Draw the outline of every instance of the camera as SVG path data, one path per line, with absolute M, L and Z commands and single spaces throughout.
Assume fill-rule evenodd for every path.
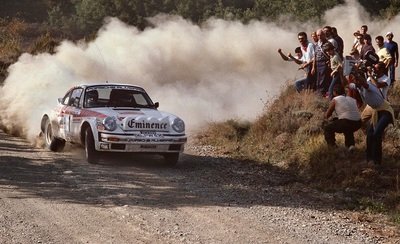
M 361 61 L 357 61 L 353 59 L 349 58 L 348 60 L 347 56 L 344 62 L 345 69 L 344 71 L 344 75 L 350 75 L 350 74 L 354 75 L 355 79 L 358 80 L 363 79 L 364 81 L 367 77 L 368 67 L 370 67 L 379 62 L 379 57 L 376 53 L 372 51 L 368 51 L 364 56 L 365 57 Z M 377 76 L 374 73 L 373 69 L 372 68 L 373 76 Z

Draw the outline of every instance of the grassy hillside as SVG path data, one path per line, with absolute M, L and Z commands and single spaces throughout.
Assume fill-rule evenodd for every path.
M 197 142 L 204 145 L 212 145 L 222 154 L 235 158 L 255 161 L 264 164 L 270 164 L 293 172 L 306 182 L 325 191 L 339 191 L 351 193 L 352 201 L 349 207 L 364 207 L 371 210 L 390 213 L 394 221 L 400 224 L 400 191 L 399 187 L 400 163 L 400 125 L 398 120 L 386 130 L 383 149 L 384 157 L 382 168 L 378 169 L 370 168 L 365 164 L 365 129 L 360 130 L 355 133 L 356 143 L 356 149 L 353 153 L 348 152 L 344 145 L 344 136 L 336 135 L 338 147 L 333 149 L 328 147 L 324 139 L 322 126 L 324 113 L 328 106 L 328 100 L 310 92 L 297 93 L 293 86 L 287 86 L 277 98 L 270 103 L 266 105 L 264 113 L 260 115 L 258 119 L 252 123 L 232 120 L 218 123 L 210 123 L 204 131 L 196 136 Z M 400 83 L 391 90 L 390 101 L 394 104 L 400 104 Z
M 63 33 L 44 24 L 31 23 L 27 23 L 20 19 L 16 18 L 10 20 L 2 19 L 0 17 L 0 83 L 1 85 L 7 75 L 7 69 L 12 63 L 16 62 L 18 58 L 22 53 L 26 52 L 34 54 L 45 52 L 53 53 L 55 48 L 61 40 L 69 36 L 65 33 Z

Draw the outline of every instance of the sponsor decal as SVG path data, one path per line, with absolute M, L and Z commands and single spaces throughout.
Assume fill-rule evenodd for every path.
M 80 123 L 82 119 L 80 118 L 73 118 L 72 122 L 75 123 Z
M 132 115 L 130 114 L 138 115 L 136 114 L 140 115 L 143 115 L 144 113 L 140 111 L 127 111 L 123 112 L 119 112 L 119 114 L 124 115 Z
M 81 110 L 79 115 L 75 116 L 78 117 L 90 117 L 105 118 L 108 116 L 106 115 L 95 111 L 89 110 L 84 109 L 82 110 Z
M 130 128 L 135 129 L 146 129 L 163 130 L 167 130 L 168 128 L 168 123 L 162 122 L 153 122 L 144 120 L 138 120 L 132 119 L 127 122 L 127 126 Z

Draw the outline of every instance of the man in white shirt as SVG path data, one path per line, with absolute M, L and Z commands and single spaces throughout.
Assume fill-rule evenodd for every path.
M 345 92 L 341 84 L 338 84 L 333 87 L 333 91 L 334 97 L 331 101 L 328 109 L 325 114 L 325 119 L 328 120 L 332 115 L 335 110 L 338 117 L 328 122 L 324 127 L 324 133 L 325 139 L 328 145 L 332 146 L 336 146 L 335 139 L 335 133 L 343 133 L 345 138 L 345 145 L 348 149 L 350 151 L 354 150 L 355 141 L 354 138 L 354 132 L 361 128 L 361 116 L 357 105 L 357 101 L 353 98 L 345 95 Z
M 295 53 L 296 57 L 293 57 L 290 52 L 288 55 L 285 55 L 279 47 L 278 52 L 283 60 L 286 61 L 291 61 L 299 65 L 301 67 L 298 69 L 302 69 L 306 72 L 305 73 L 304 77 L 296 80 L 295 83 L 295 87 L 297 92 L 301 92 L 303 89 L 307 88 L 308 82 L 308 71 L 303 68 L 302 66 L 304 58 L 304 56 L 301 50 L 301 47 L 297 47 L 295 50 Z

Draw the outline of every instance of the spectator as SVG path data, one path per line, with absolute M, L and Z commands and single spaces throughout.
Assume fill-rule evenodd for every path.
M 317 44 L 319 39 L 318 38 L 317 34 L 314 30 L 311 34 L 312 39 L 314 43 L 315 46 Z
M 364 59 L 365 61 L 367 52 L 374 52 L 375 54 L 375 50 L 373 46 L 372 45 L 372 39 L 370 35 L 369 34 L 365 34 L 363 37 L 363 44 L 360 52 L 360 56 L 363 61 Z
M 369 125 L 367 129 L 367 139 L 366 158 L 368 164 L 372 162 L 376 165 L 381 164 L 382 160 L 382 144 L 383 134 L 385 129 L 389 124 L 394 122 L 394 113 L 393 109 L 390 105 L 387 100 L 385 100 L 379 88 L 376 87 L 371 81 L 367 81 L 363 76 L 358 76 L 356 80 L 356 84 L 361 90 L 361 94 L 364 100 L 367 105 L 362 113 L 361 117 L 362 121 L 366 121 L 371 119 L 371 123 Z
M 363 35 L 367 34 L 368 30 L 368 26 L 366 25 L 362 25 L 360 29 L 360 33 Z
M 345 75 L 341 77 L 343 85 L 348 88 L 347 91 L 347 96 L 354 98 L 357 102 L 357 104 L 358 108 L 362 108 L 364 105 L 362 98 L 358 89 L 356 89 L 356 84 L 355 77 L 353 74 L 349 74 L 346 79 Z
M 314 44 L 308 41 L 307 35 L 305 32 L 301 32 L 299 33 L 298 34 L 298 38 L 303 56 L 306 63 L 302 65 L 305 67 L 311 66 L 310 65 L 312 62 L 314 55 L 315 50 L 314 48 Z
M 387 101 L 388 97 L 388 95 L 387 97 L 389 86 L 390 88 L 391 81 L 389 77 L 385 75 L 385 64 L 382 62 L 378 62 L 380 63 L 375 64 L 373 68 L 369 67 L 368 68 L 368 73 L 367 71 L 368 76 L 368 80 L 366 81 L 370 82 L 380 89 L 383 96 Z
M 337 118 L 330 121 L 324 126 L 324 136 L 326 141 L 329 146 L 336 146 L 335 137 L 335 133 L 343 133 L 345 138 L 345 145 L 348 149 L 350 151 L 354 150 L 355 143 L 354 136 L 354 132 L 361 128 L 361 118 L 360 113 L 358 109 L 356 100 L 355 99 L 344 94 L 344 90 L 341 84 L 336 84 L 333 89 L 334 98 L 331 101 L 328 109 L 325 114 L 325 119 L 328 120 L 332 116 L 333 112 L 336 112 Z
M 350 54 L 350 55 L 352 58 L 353 59 L 357 62 L 360 60 L 360 54 L 357 48 L 353 47 L 349 54 Z
M 303 56 L 302 51 L 300 47 L 295 48 L 295 52 L 296 58 L 291 55 L 290 53 L 287 55 L 284 54 L 281 49 L 278 49 L 278 52 L 283 60 L 286 61 L 293 61 L 297 63 L 297 60 L 300 61 L 299 66 L 300 64 L 300 68 L 298 69 L 302 69 L 301 67 Z M 307 76 L 308 72 L 306 70 L 305 72 L 305 77 L 297 80 L 295 82 L 295 87 L 297 91 L 297 92 L 301 92 L 308 84 Z
M 394 36 L 392 32 L 388 32 L 386 35 L 387 41 L 384 45 L 386 47 L 390 54 L 392 58 L 391 64 L 389 65 L 388 70 L 389 77 L 391 80 L 391 84 L 393 85 L 395 81 L 395 70 L 398 66 L 399 53 L 398 50 L 398 44 L 392 40 Z
M 333 37 L 332 28 L 329 26 L 325 26 L 323 29 L 324 32 L 327 40 L 332 43 L 336 51 L 339 49 L 338 43 L 336 41 Z
M 321 29 L 317 31 L 317 35 L 319 39 L 318 43 L 315 47 L 315 52 L 313 64 L 311 73 L 312 75 L 316 75 L 316 89 L 323 95 L 325 95 L 328 90 L 330 77 L 329 78 L 330 71 L 328 65 L 329 60 L 329 56 L 324 52 L 322 48 L 323 44 L 327 43 L 328 41 L 325 36 L 325 34 L 322 29 Z
M 298 33 L 298 38 L 303 56 L 302 60 L 297 60 L 296 63 L 300 64 L 302 69 L 304 69 L 307 74 L 307 81 L 306 88 L 311 88 L 315 87 L 315 79 L 313 75 L 311 73 L 311 68 L 312 66 L 315 53 L 315 45 L 312 43 L 308 41 L 307 35 L 305 32 L 302 32 Z M 292 59 L 294 57 L 288 56 Z
M 339 72 L 342 72 L 342 62 L 343 62 L 339 55 L 335 50 L 333 45 L 329 42 L 323 45 L 323 49 L 330 57 L 330 61 L 331 75 L 330 73 L 331 81 L 329 87 L 329 99 L 332 99 L 334 95 L 333 94 L 333 88 L 337 85 L 341 84 L 341 76 Z
M 355 47 L 362 46 L 363 44 L 362 40 L 361 42 L 359 36 L 364 36 L 366 33 L 367 35 L 368 27 L 367 25 L 362 25 L 360 29 L 360 30 L 355 31 L 353 34 L 355 37 L 353 44 L 353 47 Z M 359 52 L 361 51 L 361 47 L 359 48 Z
M 360 55 L 362 47 L 364 43 L 363 36 L 359 31 L 354 33 L 355 37 L 355 41 L 353 45 L 353 48 L 357 49 L 357 50 Z
M 337 53 L 338 51 L 338 53 L 342 60 L 343 59 L 344 47 L 344 42 L 342 38 L 338 35 L 336 27 L 331 27 L 332 31 L 332 35 L 336 42 L 337 42 L 338 46 Z
M 378 47 L 378 51 L 375 53 L 378 55 L 379 59 L 379 61 L 384 63 L 385 65 L 385 74 L 388 75 L 388 68 L 391 63 L 392 59 L 392 58 L 388 50 L 384 46 L 384 40 L 383 36 L 377 36 L 375 39 L 376 43 Z

